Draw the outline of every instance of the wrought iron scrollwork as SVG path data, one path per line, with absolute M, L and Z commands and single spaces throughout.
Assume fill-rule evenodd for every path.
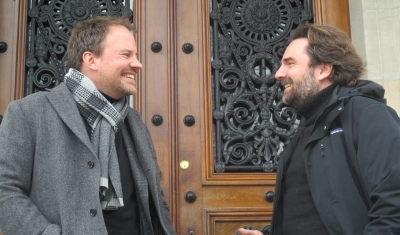
M 310 1 L 290 0 L 212 0 L 211 24 L 212 32 L 212 44 L 213 56 L 212 60 L 213 76 L 213 107 L 215 150 L 214 172 L 239 171 L 258 171 L 271 172 L 276 169 L 277 157 L 280 152 L 297 130 L 297 116 L 293 109 L 284 105 L 281 100 L 283 94 L 279 82 L 273 77 L 280 65 L 280 60 L 288 44 L 290 32 L 300 24 L 311 20 Z
M 57 86 L 67 71 L 67 44 L 70 32 L 77 22 L 99 15 L 115 15 L 120 16 L 124 15 L 132 18 L 133 13 L 130 7 L 130 1 L 120 0 L 33 0 L 29 2 L 28 21 L 28 39 L 27 48 L 28 50 L 26 64 L 26 90 L 25 95 Z

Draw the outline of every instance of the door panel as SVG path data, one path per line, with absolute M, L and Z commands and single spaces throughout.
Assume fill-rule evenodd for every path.
M 15 72 L 16 62 L 15 58 L 16 58 L 18 30 L 18 22 L 16 16 L 18 16 L 18 1 L 0 1 L 0 42 L 7 44 L 7 50 L 1 53 L 0 54 L 0 69 L 1 73 L 0 80 L 0 114 L 3 115 L 7 107 L 8 103 L 14 99 L 15 91 L 15 86 L 16 76 Z
M 1 74 L 0 79 L 0 114 L 3 116 L 9 102 L 13 100 L 21 98 L 23 93 L 23 70 L 20 69 L 24 67 L 25 55 L 25 33 L 24 29 L 26 28 L 24 19 L 26 19 L 26 0 L 16 1 L 9 1 L 0 1 L 0 42 L 5 42 L 7 45 L 7 50 L 0 54 L 0 70 Z
M 240 208 L 236 207 L 228 208 L 220 208 L 216 208 L 210 209 L 205 208 L 204 211 L 204 234 L 211 235 L 230 234 L 234 235 L 239 227 L 244 227 L 249 229 L 253 229 L 260 230 L 266 225 L 266 221 L 269 223 L 272 217 L 272 212 L 266 212 L 260 208 Z M 244 226 L 244 224 L 250 225 L 252 226 Z
M 350 36 L 351 34 L 350 30 L 349 7 L 348 0 L 313 0 L 314 17 L 314 21 L 319 24 L 328 24 L 336 26 L 340 28 L 346 32 Z
M 275 173 L 239 173 L 229 172 L 219 173 L 214 170 L 214 153 L 212 87 L 211 74 L 210 7 L 210 0 L 148 0 L 134 2 L 134 17 L 137 27 L 136 34 L 140 59 L 144 66 L 138 77 L 138 93 L 135 97 L 135 106 L 141 114 L 152 135 L 162 173 L 162 185 L 166 199 L 169 203 L 173 222 L 178 234 L 205 234 L 209 235 L 234 234 L 239 227 L 250 226 L 255 229 L 260 229 L 270 223 L 272 215 L 272 204 L 266 200 L 266 193 L 274 191 Z M 0 0 L 0 40 L 11 40 L 7 53 L 0 54 L 0 115 L 4 110 L 8 103 L 23 96 L 25 60 L 25 41 L 27 6 L 26 0 L 16 1 Z M 314 0 L 313 5 L 316 23 L 333 24 L 349 32 L 348 0 Z M 189 42 L 193 47 L 193 52 L 183 51 L 183 46 Z M 188 165 L 179 166 L 182 161 L 187 161 Z
M 214 171 L 214 143 L 213 136 L 211 62 L 210 21 L 210 1 L 204 0 L 146 0 L 137 2 L 138 20 L 139 49 L 144 66 L 140 79 L 141 83 L 136 105 L 141 111 L 153 137 L 163 174 L 162 183 L 172 210 L 171 212 L 178 234 L 236 234 L 238 227 L 249 226 L 255 229 L 260 229 L 269 224 L 272 216 L 272 203 L 266 200 L 266 193 L 274 191 L 275 173 L 219 173 Z M 329 17 L 322 18 L 320 14 L 331 9 L 337 4 L 347 4 L 347 1 L 317 0 L 314 5 L 317 23 L 332 24 L 345 29 L 348 22 L 348 16 L 342 16 L 343 12 L 331 13 Z M 154 115 L 161 113 L 164 121 L 159 127 L 152 124 L 151 119 Z M 162 42 L 162 51 L 156 54 L 149 49 L 154 41 Z M 185 53 L 182 48 L 185 43 L 193 44 L 193 52 Z M 195 119 L 192 126 L 185 124 L 184 120 L 189 114 Z M 182 161 L 187 161 L 189 165 L 184 170 L 179 166 Z M 334 21 L 339 14 L 345 23 Z M 196 200 L 188 203 L 195 196 Z
M 203 48 L 202 27 L 203 18 L 198 9 L 202 9 L 201 1 L 176 0 L 175 22 L 176 28 L 176 61 L 177 67 L 176 76 L 176 80 L 177 128 L 177 158 L 179 162 L 185 160 L 189 162 L 189 168 L 185 170 L 178 168 L 177 172 L 179 184 L 177 190 L 179 192 L 178 199 L 179 217 L 178 234 L 186 234 L 189 228 L 193 228 L 194 234 L 203 234 L 202 227 L 202 220 L 203 196 L 202 185 L 200 184 L 202 171 L 201 167 L 204 154 L 204 118 L 203 114 L 204 86 L 203 81 L 208 79 L 203 73 L 202 69 L 204 46 Z M 190 203 L 185 200 L 186 194 L 191 190 L 196 196 L 196 200 Z M 189 115 L 194 116 L 194 124 L 191 126 L 185 124 L 183 119 Z M 183 47 L 186 43 L 190 43 L 193 47 L 193 52 L 189 53 L 183 52 Z
M 6 43 L 7 47 L 6 51 L 0 54 L 0 70 L 2 75 L 0 81 L 0 114 L 3 115 L 5 111 L 8 104 L 11 100 L 13 88 L 12 83 L 12 69 L 11 71 L 12 63 L 12 59 L 14 51 L 14 46 L 12 42 L 14 41 L 13 37 L 13 33 L 16 28 L 14 24 L 10 23 L 12 18 L 15 7 L 15 2 L 11 1 L 0 1 L 0 16 L 5 19 L 0 21 L 0 42 Z
M 177 181 L 175 172 L 177 167 L 176 152 L 175 146 L 177 141 L 175 135 L 176 126 L 175 85 L 175 63 L 174 61 L 175 55 L 173 31 L 174 26 L 172 21 L 174 10 L 174 5 L 169 1 L 135 1 L 137 10 L 134 14 L 136 24 L 138 28 L 136 32 L 139 56 L 139 60 L 143 63 L 143 68 L 140 72 L 137 80 L 138 92 L 135 98 L 135 107 L 141 114 L 143 120 L 151 133 L 157 154 L 159 163 L 162 173 L 162 179 L 161 183 L 164 191 L 164 195 L 169 204 L 174 225 L 176 228 L 177 220 L 176 204 L 177 196 L 176 187 Z

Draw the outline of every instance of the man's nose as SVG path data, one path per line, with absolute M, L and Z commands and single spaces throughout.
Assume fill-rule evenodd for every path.
M 286 77 L 283 69 L 281 65 L 280 68 L 276 71 L 275 76 L 275 77 L 277 80 L 281 80 Z
M 142 65 L 140 61 L 139 61 L 135 56 L 133 60 L 130 64 L 130 66 L 139 70 L 143 69 L 142 68 Z

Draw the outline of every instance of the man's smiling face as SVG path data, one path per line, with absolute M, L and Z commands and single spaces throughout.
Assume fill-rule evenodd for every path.
M 103 43 L 103 50 L 101 55 L 95 59 L 97 61 L 98 75 L 96 79 L 92 79 L 98 90 L 112 98 L 119 99 L 128 95 L 136 94 L 137 90 L 136 85 L 136 76 L 138 71 L 142 68 L 142 64 L 138 61 L 136 43 L 133 35 L 128 29 L 122 26 L 111 26 Z
M 308 40 L 305 38 L 301 38 L 295 40 L 290 43 L 285 52 L 282 59 L 282 65 L 276 73 L 275 76 L 277 80 L 279 80 L 284 89 L 284 94 L 282 99 L 284 103 L 296 109 L 300 107 L 306 100 L 318 92 L 318 85 L 314 75 L 314 69 L 310 65 L 310 58 L 306 51 L 308 44 Z

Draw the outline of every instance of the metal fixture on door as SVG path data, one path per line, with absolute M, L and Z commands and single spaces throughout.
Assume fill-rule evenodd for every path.
M 274 196 L 275 196 L 274 192 L 270 191 L 266 192 L 264 195 L 264 199 L 268 202 L 272 203 L 274 200 Z
M 151 50 L 155 53 L 157 53 L 161 51 L 162 49 L 162 44 L 159 42 L 153 42 L 151 45 Z
M 188 191 L 185 195 L 184 197 L 186 201 L 186 202 L 191 203 L 195 202 L 197 198 L 196 194 L 192 191 Z
M 8 47 L 7 43 L 3 42 L 0 42 L 0 53 L 3 53 L 7 51 Z
M 157 114 L 153 116 L 151 120 L 151 122 L 154 124 L 152 125 L 159 126 L 163 123 L 163 117 L 160 115 Z
M 195 119 L 192 115 L 188 115 L 184 117 L 184 123 L 186 126 L 190 126 L 189 127 L 194 125 L 195 123 Z
M 186 52 L 184 53 L 189 54 L 193 52 L 194 48 L 192 44 L 190 43 L 186 43 L 184 44 L 183 44 L 182 48 L 183 52 Z

